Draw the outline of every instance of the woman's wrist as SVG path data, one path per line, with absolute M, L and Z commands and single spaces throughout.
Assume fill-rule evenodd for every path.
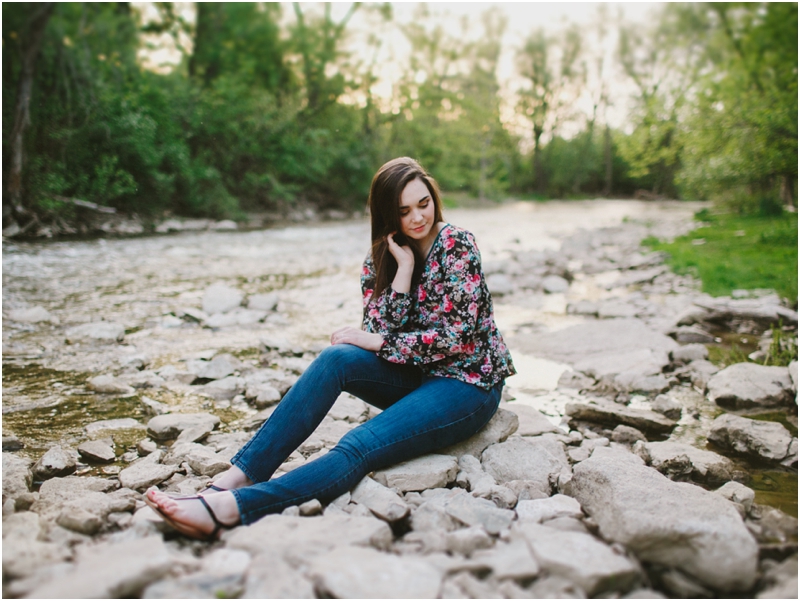
M 399 266 L 394 279 L 392 282 L 392 287 L 397 293 L 409 294 L 411 287 L 411 282 L 413 271 L 413 265 L 409 266 L 402 265 L 404 266 Z

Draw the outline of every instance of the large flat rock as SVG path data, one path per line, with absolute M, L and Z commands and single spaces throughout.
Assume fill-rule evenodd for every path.
M 585 421 L 613 426 L 621 424 L 632 427 L 644 432 L 659 434 L 666 434 L 672 431 L 678 423 L 654 411 L 631 408 L 615 403 L 567 403 L 565 411 L 571 421 Z
M 437 451 L 441 454 L 450 455 L 457 458 L 467 454 L 479 458 L 484 450 L 491 445 L 505 440 L 517 431 L 519 424 L 519 420 L 516 414 L 512 411 L 500 408 L 485 426 L 476 434 L 464 441 Z
M 790 453 L 790 448 L 793 438 L 790 432 L 781 423 L 755 420 L 731 414 L 724 414 L 717 417 L 711 425 L 711 429 L 708 436 L 709 440 L 723 448 L 735 453 L 748 456 L 752 458 L 774 462 L 778 462 L 786 458 Z
M 788 369 L 784 367 L 759 365 L 754 363 L 738 363 L 729 366 L 712 376 L 708 382 L 708 392 L 710 400 L 725 408 L 734 409 L 753 409 L 774 407 L 790 403 L 794 396 L 792 391 L 793 385 Z
M 667 475 L 672 474 L 677 469 L 683 470 L 683 475 L 690 475 L 694 480 L 711 484 L 719 484 L 731 480 L 734 469 L 733 463 L 727 458 L 711 451 L 701 449 L 682 443 L 666 441 L 662 442 L 650 442 L 640 445 L 640 455 L 650 466 Z
M 483 452 L 481 464 L 487 473 L 494 477 L 497 483 L 502 484 L 516 480 L 532 481 L 543 491 L 549 490 L 551 479 L 556 477 L 564 470 L 569 470 L 569 464 L 562 446 L 558 441 L 541 437 L 535 438 L 516 438 L 490 446 Z
M 679 347 L 672 338 L 651 329 L 639 319 L 613 319 L 611 320 L 590 321 L 553 332 L 514 337 L 513 346 L 520 351 L 539 357 L 573 364 L 590 359 L 601 359 L 614 355 L 622 355 L 641 349 L 646 349 L 656 353 L 667 353 Z
M 316 552 L 321 552 L 341 546 L 370 546 L 380 549 L 387 549 L 393 540 L 392 532 L 387 522 L 371 517 L 358 517 L 345 514 L 333 514 L 324 516 L 304 517 L 269 515 L 249 525 L 237 528 L 225 537 L 228 548 L 245 550 L 255 555 L 265 550 L 280 548 L 312 549 Z
M 426 489 L 443 487 L 455 480 L 458 470 L 458 464 L 455 458 L 449 455 L 429 454 L 396 465 L 386 469 L 375 472 L 374 477 L 375 481 L 389 488 L 396 488 L 402 492 L 415 491 L 421 491 Z
M 133 540 L 129 540 L 118 543 L 104 543 L 87 548 L 80 553 L 73 570 L 44 584 L 33 590 L 29 596 L 35 598 L 122 598 L 136 596 L 146 586 L 166 574 L 174 564 L 174 559 L 168 551 L 160 535 Z
M 635 553 L 640 560 L 677 568 L 697 579 L 706 586 L 722 591 L 749 591 L 756 582 L 758 559 L 758 546 L 733 505 L 722 497 L 692 484 L 673 482 L 654 469 L 644 466 L 638 456 L 610 453 L 597 455 L 576 465 L 571 485 L 572 494 L 598 525 L 602 536 L 607 540 L 621 543 Z
M 641 578 L 640 570 L 634 563 L 625 557 L 616 553 L 607 545 L 587 534 L 576 532 L 559 530 L 533 523 L 520 523 L 515 528 L 527 541 L 537 561 L 548 573 L 562 577 L 577 584 L 591 596 L 601 593 L 614 591 L 625 592 L 633 588 Z
M 399 556 L 367 548 L 346 547 L 331 551 L 315 558 L 309 566 L 309 573 L 314 581 L 318 591 L 322 592 L 324 597 L 345 599 L 350 598 L 376 599 L 395 598 L 401 599 L 422 598 L 437 598 L 444 574 L 430 562 L 421 557 Z

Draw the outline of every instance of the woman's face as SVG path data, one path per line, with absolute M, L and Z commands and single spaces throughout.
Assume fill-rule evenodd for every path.
M 425 183 L 419 179 L 414 179 L 406 185 L 400 196 L 399 205 L 401 231 L 406 237 L 419 241 L 424 248 L 427 242 L 438 233 L 434 226 L 435 212 L 434 201 Z

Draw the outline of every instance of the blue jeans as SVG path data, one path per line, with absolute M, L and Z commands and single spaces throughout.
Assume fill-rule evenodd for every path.
M 254 484 L 234 491 L 243 523 L 248 524 L 266 515 L 315 498 L 327 502 L 350 490 L 368 473 L 436 450 L 459 442 L 478 432 L 492 417 L 499 404 L 503 382 L 488 390 L 453 379 L 427 376 L 416 366 L 389 363 L 372 352 L 344 343 L 326 348 L 292 387 L 267 421 L 234 457 L 231 462 L 243 471 Z M 278 478 L 270 480 L 274 472 L 291 453 L 310 436 L 330 409 L 343 390 L 383 410 L 380 414 L 348 432 L 330 452 Z

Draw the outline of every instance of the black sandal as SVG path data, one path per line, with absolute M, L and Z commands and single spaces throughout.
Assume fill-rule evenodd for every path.
M 214 528 L 212 532 L 207 534 L 191 526 L 176 521 L 167 515 L 153 502 L 145 494 L 144 499 L 145 503 L 152 509 L 168 524 L 177 531 L 187 536 L 208 542 L 212 542 L 217 540 L 221 529 L 230 530 L 240 525 L 240 523 L 232 524 L 224 524 L 219 520 L 210 506 L 203 496 L 196 496 L 184 497 L 174 500 L 199 500 L 203 505 L 214 523 Z

